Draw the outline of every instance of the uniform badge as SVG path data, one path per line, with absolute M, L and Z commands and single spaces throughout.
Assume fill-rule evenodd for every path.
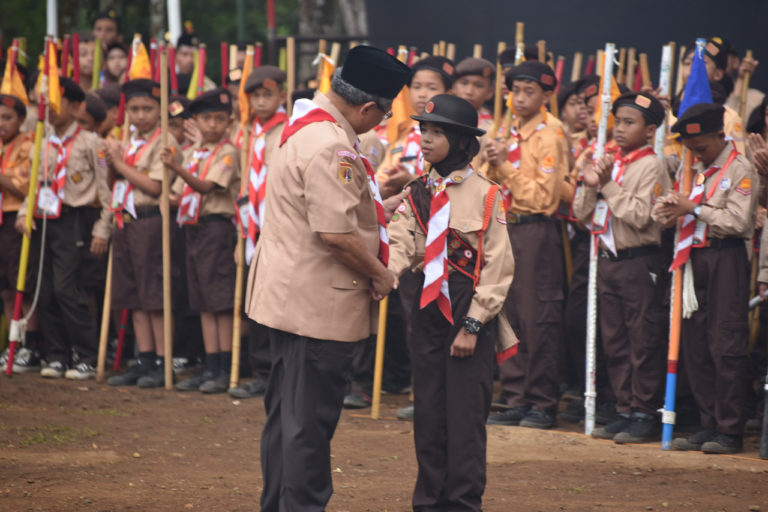
M 704 184 L 706 178 L 704 174 L 702 173 L 697 173 L 695 181 L 696 186 L 700 186 Z
M 82 175 L 78 172 L 77 172 L 73 174 L 71 178 L 72 180 L 75 184 L 79 184 L 82 180 Z
M 398 221 L 400 217 L 399 213 L 394 213 L 391 219 L 391 222 L 396 222 Z
M 348 162 L 339 161 L 338 168 L 339 177 L 340 181 L 346 185 L 352 183 L 352 164 Z
M 751 195 L 751 178 L 743 178 L 739 183 L 735 191 L 745 196 Z
M 349 151 L 343 150 L 341 150 L 337 152 L 337 156 L 340 158 L 346 158 L 344 157 L 351 159 L 352 161 L 356 160 L 357 156 L 357 154 Z
M 461 176 L 456 176 L 453 180 L 456 184 L 463 182 L 464 178 Z
M 406 211 L 406 206 L 403 204 L 402 204 L 398 206 L 397 211 L 401 213 L 405 213 Z
M 542 172 L 546 173 L 550 173 L 554 172 L 554 166 L 555 160 L 553 155 L 547 155 L 543 160 L 540 168 Z
M 232 167 L 234 162 L 232 156 L 230 155 L 225 155 L 222 160 L 223 165 L 226 167 Z
M 663 190 L 661 184 L 657 183 L 656 183 L 654 187 L 653 192 L 654 196 L 658 198 L 662 194 Z
M 720 181 L 719 189 L 722 191 L 726 191 L 730 188 L 731 184 L 731 182 L 730 178 L 723 178 L 721 182 Z
M 689 135 L 697 134 L 701 133 L 701 127 L 700 123 L 688 123 L 685 127 L 686 133 Z
M 646 109 L 650 108 L 651 102 L 650 98 L 644 96 L 638 95 L 635 99 L 634 101 L 636 105 L 640 106 L 641 108 Z
M 269 89 L 276 90 L 278 89 L 277 84 L 274 80 L 270 78 L 266 78 L 263 82 L 264 87 Z

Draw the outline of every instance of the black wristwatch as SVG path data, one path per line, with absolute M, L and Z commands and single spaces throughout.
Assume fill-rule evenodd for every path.
M 476 319 L 469 317 L 465 317 L 463 324 L 465 331 L 469 334 L 478 334 L 483 327 L 483 323 Z

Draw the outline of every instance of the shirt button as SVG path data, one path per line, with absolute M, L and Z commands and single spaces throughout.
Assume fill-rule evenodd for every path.
M 356 286 L 358 285 L 358 281 L 357 280 L 353 280 L 352 283 L 355 287 Z

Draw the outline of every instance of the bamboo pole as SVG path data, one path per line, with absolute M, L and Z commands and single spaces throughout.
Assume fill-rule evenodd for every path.
M 296 80 L 295 59 L 295 37 L 288 37 L 286 41 L 286 67 L 287 83 L 286 87 L 287 91 L 287 112 L 289 116 L 292 114 L 293 102 L 291 101 L 292 95 L 295 89 Z
M 111 242 L 107 258 L 107 263 L 106 278 L 102 311 L 97 359 L 97 373 L 96 380 L 102 382 L 104 379 L 109 329 L 109 324 L 111 313 L 112 285 L 113 263 L 113 245 Z
M 546 45 L 546 41 L 544 40 L 538 40 L 537 43 L 538 61 L 542 63 L 546 63 L 547 61 Z
M 574 58 L 571 75 L 571 82 L 578 81 L 581 77 L 581 70 L 582 66 L 583 56 L 582 52 L 574 52 Z
M 438 51 L 440 56 L 445 57 L 447 48 L 446 45 L 446 41 L 444 40 L 440 40 L 438 44 Z
M 316 72 L 316 81 L 319 87 L 320 82 L 322 78 L 325 59 L 319 56 L 325 56 L 326 54 L 327 41 L 324 39 L 320 39 L 318 43 L 318 66 Z
M 670 92 L 671 76 L 671 68 L 674 52 L 672 45 L 668 44 L 663 47 L 662 52 L 662 56 L 660 70 L 659 87 L 662 95 L 668 96 Z M 666 115 L 664 120 L 657 128 L 655 136 L 654 147 L 656 153 L 659 159 L 663 162 L 664 158 L 664 147 L 666 142 L 667 128 Z
M 747 108 L 747 96 L 751 77 L 751 73 L 747 72 L 744 75 L 742 82 L 742 87 L 740 92 L 740 96 L 741 102 L 739 111 L 740 115 L 743 125 L 746 125 L 747 120 L 746 116 L 748 115 Z M 747 59 L 753 59 L 753 54 L 752 50 L 747 50 L 745 57 Z
M 635 77 L 637 66 L 637 56 L 635 47 L 630 47 L 628 51 L 626 69 L 626 74 L 624 84 L 627 87 L 631 90 L 633 90 Z
M 440 56 L 440 52 L 439 43 L 434 43 L 433 46 L 432 51 L 432 55 L 436 56 Z
M 238 49 L 236 44 L 230 44 L 229 47 L 229 70 L 231 71 L 237 67 L 237 57 Z
M 339 67 L 339 60 L 341 48 L 341 43 L 337 42 L 333 42 L 331 46 L 330 58 L 334 65 L 334 66 Z
M 94 40 L 94 55 L 93 59 L 92 80 L 91 87 L 93 91 L 101 87 L 100 81 L 101 71 L 103 63 L 103 50 L 101 41 L 96 37 Z
M 480 44 L 474 44 L 473 49 L 473 57 L 476 58 L 482 58 L 483 50 L 483 46 Z
M 648 62 L 648 57 L 647 53 L 640 53 L 639 57 L 641 73 L 642 77 L 642 88 L 652 87 Z
M 162 214 L 162 256 L 163 278 L 163 330 L 165 390 L 173 390 L 173 361 L 171 283 L 170 214 L 169 198 L 170 188 L 170 170 L 165 166 L 162 181 L 162 194 L 160 200 L 160 206 Z M 162 146 L 167 148 L 169 135 L 168 128 L 168 73 L 162 72 L 160 77 L 161 91 L 161 130 Z M 160 66 L 163 71 L 168 67 L 166 47 L 163 43 L 158 51 L 160 51 Z M 199 72 L 204 76 L 204 69 Z
M 379 310 L 375 360 L 373 386 L 372 397 L 371 418 L 377 420 L 380 418 L 380 408 L 381 388 L 383 372 L 384 354 L 386 334 L 386 322 L 388 310 L 388 296 L 379 302 Z
M 683 83 L 682 68 L 682 62 L 686 54 L 687 49 L 685 45 L 681 45 L 679 51 L 678 63 L 675 85 L 675 94 L 679 93 L 682 89 L 684 85 Z
M 448 43 L 447 45 L 445 57 L 451 60 L 455 60 L 455 56 L 456 48 L 454 43 Z
M 516 48 L 515 61 L 515 65 L 519 65 L 524 59 L 525 46 L 524 39 L 524 22 L 516 22 L 516 33 L 515 40 Z
M 494 98 L 493 123 L 491 131 L 489 135 L 493 138 L 497 136 L 501 125 L 503 112 L 503 103 L 502 86 L 504 78 L 502 70 L 502 65 L 499 57 L 506 49 L 506 43 L 500 40 L 497 45 L 496 83 L 495 81 Z
M 616 79 L 617 83 L 624 83 L 627 52 L 626 48 L 622 47 L 619 52 L 619 62 L 618 69 L 616 75 Z

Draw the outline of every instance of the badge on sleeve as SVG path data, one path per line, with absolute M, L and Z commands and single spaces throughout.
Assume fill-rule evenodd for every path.
M 340 181 L 346 185 L 351 183 L 353 174 L 352 167 L 352 163 L 341 160 L 338 163 L 338 172 Z
M 739 183 L 735 191 L 745 196 L 751 195 L 751 178 L 743 178 Z
M 548 155 L 543 159 L 541 167 L 541 171 L 546 173 L 550 173 L 554 172 L 554 165 L 555 161 L 554 156 Z
M 719 186 L 720 191 L 726 191 L 730 188 L 731 184 L 731 182 L 730 178 L 723 178 Z

